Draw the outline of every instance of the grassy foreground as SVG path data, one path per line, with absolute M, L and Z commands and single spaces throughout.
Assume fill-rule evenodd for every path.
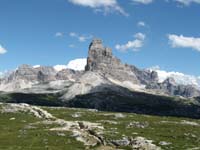
M 50 113 L 54 116 L 58 118 L 63 119 L 67 121 L 88 121 L 94 123 L 100 123 L 104 128 L 103 136 L 104 136 L 106 140 L 118 140 L 124 137 L 135 137 L 140 136 L 153 141 L 154 144 L 160 147 L 165 150 L 190 150 L 194 149 L 196 150 L 200 149 L 200 120 L 189 119 L 185 118 L 167 117 L 150 116 L 146 115 L 142 115 L 127 113 L 120 113 L 102 112 L 85 109 L 81 109 L 48 107 L 40 107 Z M 21 112 L 15 113 L 1 113 L 1 105 L 0 107 L 0 150 L 71 150 L 94 149 L 98 149 L 98 146 L 92 147 L 85 146 L 82 142 L 77 141 L 72 135 L 71 131 L 50 131 L 50 129 L 57 126 L 54 124 L 41 124 L 37 122 L 45 120 L 41 118 L 37 118 L 30 114 Z M 128 150 L 133 148 L 128 146 L 124 147 L 117 147 L 119 148 Z

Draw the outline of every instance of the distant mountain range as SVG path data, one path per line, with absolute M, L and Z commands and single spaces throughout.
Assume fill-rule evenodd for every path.
M 175 82 L 178 84 L 188 85 L 192 85 L 196 86 L 200 88 L 200 76 L 198 77 L 192 75 L 188 75 L 180 72 L 169 71 L 161 70 L 159 66 L 155 66 L 155 67 L 148 68 L 145 70 L 155 71 L 157 72 L 159 80 L 160 83 L 167 79 L 168 78 L 174 78 Z M 54 66 L 55 69 L 59 71 L 66 68 L 79 71 L 83 71 L 84 70 L 87 63 L 87 58 L 79 58 L 81 59 L 76 59 L 72 60 L 66 65 L 58 65 Z
M 177 84 L 190 85 L 194 85 L 200 88 L 200 76 L 198 77 L 191 75 L 184 74 L 179 72 L 175 72 L 173 71 L 169 72 L 162 70 L 158 67 L 152 67 L 150 68 L 149 69 L 149 70 L 158 72 L 159 82 L 162 82 L 168 78 L 174 78 L 174 79 Z
M 22 100 L 26 102 L 28 99 L 32 99 L 29 94 L 44 94 L 47 96 L 46 101 L 49 97 L 48 94 L 52 94 L 55 99 L 65 106 L 94 108 L 102 110 L 109 110 L 156 114 L 172 115 L 187 116 L 200 117 L 199 110 L 200 103 L 199 99 L 200 95 L 199 78 L 186 75 L 179 73 L 167 72 L 156 69 L 139 69 L 135 66 L 122 63 L 119 59 L 112 54 L 112 49 L 105 47 L 100 39 L 94 39 L 89 46 L 88 59 L 77 59 L 72 61 L 67 65 L 45 66 L 39 66 L 21 65 L 14 71 L 8 73 L 7 75 L 0 79 L 0 90 L 3 94 L 22 93 L 23 97 L 17 95 L 17 101 L 15 96 L 7 101 L 15 101 L 19 102 Z M 29 97 L 23 95 L 28 93 Z M 3 96 L 3 100 L 8 99 Z M 27 99 L 23 100 L 25 96 Z M 41 95 L 37 98 L 40 99 Z M 2 101 L 1 96 L 0 101 Z
M 200 76 L 198 77 L 192 75 L 188 75 L 180 72 L 168 71 L 162 70 L 158 67 L 160 66 L 154 66 L 156 67 L 151 67 L 146 69 L 146 70 L 155 71 L 157 72 L 159 81 L 160 83 L 167 79 L 168 78 L 174 78 L 174 79 L 177 84 L 188 85 L 192 85 L 196 86 L 200 88 Z M 87 64 L 87 58 L 80 58 L 72 60 L 66 65 L 56 65 L 52 67 L 58 72 L 64 69 L 71 69 L 77 71 L 84 71 Z M 11 73 L 12 71 L 7 71 L 3 72 L 0 72 L 0 78 L 2 78 Z M 41 66 L 42 65 L 36 65 L 32 67 L 35 68 L 37 68 Z

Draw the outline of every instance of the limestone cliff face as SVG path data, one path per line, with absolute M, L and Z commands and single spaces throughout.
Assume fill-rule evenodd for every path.
M 24 64 L 26 65 L 21 65 L 17 70 L 12 73 L 11 74 L 7 79 L 7 82 L 9 82 L 13 80 L 21 80 L 19 79 L 33 82 L 35 81 L 42 82 L 46 82 L 56 80 L 55 76 L 56 74 L 56 72 L 53 67 L 46 67 L 42 66 L 37 68 L 33 68 L 32 66 L 28 65 Z
M 112 54 L 112 49 L 107 47 L 104 47 L 102 43 L 102 40 L 98 39 L 94 39 L 90 45 L 88 54 L 87 63 L 85 70 L 88 71 L 95 71 L 103 73 L 107 78 L 112 78 L 121 81 L 129 81 L 135 84 L 139 84 L 139 81 L 134 73 L 131 69 L 130 66 L 124 64 L 117 58 Z
M 168 78 L 164 81 L 161 83 L 148 84 L 146 87 L 148 89 L 156 90 L 160 92 L 160 93 L 164 93 L 171 96 L 180 96 L 189 98 L 194 97 L 199 97 L 200 95 L 200 90 L 196 87 L 193 85 L 181 85 L 177 84 L 173 78 L 171 77 L 169 78 Z
M 98 39 L 94 39 L 91 43 L 89 47 L 87 62 L 86 68 L 85 69 L 86 71 L 99 72 L 103 74 L 106 79 L 110 78 L 122 82 L 120 83 L 125 82 L 127 81 L 135 85 L 142 85 L 146 86 L 146 90 L 155 90 L 155 92 L 161 93 L 173 96 L 176 95 L 186 97 L 193 97 L 200 96 L 200 90 L 191 85 L 177 85 L 174 79 L 170 78 L 166 79 L 163 83 L 159 83 L 158 80 L 158 76 L 157 72 L 153 71 L 145 70 L 138 69 L 138 68 L 132 65 L 124 64 L 117 58 L 112 54 L 112 49 L 103 46 L 102 40 Z
M 96 39 L 94 40 L 93 40 L 89 47 L 87 62 L 87 65 L 85 70 L 88 71 L 102 70 L 103 72 L 106 68 L 110 68 L 113 67 L 112 64 L 116 64 L 116 63 L 120 64 L 120 61 L 116 61 L 113 57 L 112 54 L 112 50 L 109 48 L 104 47 L 101 40 L 97 39 Z
M 13 80 L 22 79 L 35 81 L 37 78 L 37 71 L 33 69 L 33 67 L 29 65 L 23 64 L 25 65 L 21 65 L 20 68 L 19 66 L 17 70 L 10 75 L 8 79 L 11 80 Z
M 47 66 L 43 66 L 35 68 L 29 65 L 21 65 L 21 66 L 7 76 L 1 79 L 0 80 L 0 91 L 11 92 L 17 92 L 24 91 L 24 89 L 31 89 L 28 91 L 33 92 L 33 91 L 42 92 L 42 88 L 45 89 L 56 89 L 59 87 L 64 87 L 59 84 L 65 83 L 66 85 L 66 82 L 59 82 L 62 81 L 72 81 L 76 80 L 81 73 L 82 72 L 78 72 L 71 70 L 67 69 L 63 69 L 62 71 L 57 72 L 53 67 Z M 46 91 L 47 90 L 43 91 L 46 92 Z M 53 92 L 53 91 L 54 90 L 50 91 Z

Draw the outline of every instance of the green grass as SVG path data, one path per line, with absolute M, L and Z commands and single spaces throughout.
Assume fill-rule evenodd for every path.
M 57 117 L 62 118 L 68 120 L 77 120 L 77 118 L 72 118 L 71 115 L 75 113 L 80 112 L 81 116 L 78 120 L 82 120 L 94 122 L 98 122 L 102 120 L 107 120 L 114 121 L 118 123 L 117 125 L 105 123 L 102 124 L 105 128 L 105 136 L 108 140 L 113 139 L 121 139 L 123 135 L 131 137 L 140 136 L 145 137 L 154 141 L 158 146 L 160 141 L 164 141 L 172 143 L 171 145 L 167 146 L 161 146 L 163 149 L 182 150 L 189 148 L 200 147 L 200 136 L 199 138 L 200 130 L 200 126 L 195 126 L 179 124 L 175 124 L 174 122 L 180 122 L 183 120 L 185 120 L 193 122 L 200 123 L 199 120 L 190 119 L 186 118 L 166 117 L 153 116 L 133 114 L 123 113 L 126 117 L 124 118 L 114 118 L 115 113 L 103 112 L 94 112 L 88 111 L 84 109 L 74 109 L 60 108 L 62 109 L 45 108 L 50 112 Z M 144 122 L 148 122 L 149 126 L 145 128 L 136 128 L 138 127 L 127 128 L 127 125 L 133 121 Z M 116 128 L 115 132 L 110 132 L 114 128 Z M 168 123 L 160 123 L 163 121 L 168 121 Z M 187 137 L 187 133 L 190 133 Z M 195 135 L 197 137 L 191 137 Z M 134 134 L 137 133 L 137 135 Z
M 38 127 L 34 129 L 30 129 L 26 128 L 27 125 L 31 123 L 35 123 L 40 120 L 27 114 L 23 114 L 19 113 L 15 114 L 8 113 L 10 114 L 0 114 L 0 150 L 67 150 L 73 150 L 75 149 L 80 150 L 84 149 L 84 147 L 82 143 L 78 142 L 73 138 L 71 137 L 71 133 L 69 132 L 64 132 L 65 136 L 60 136 L 55 132 L 51 132 L 48 130 L 50 126 L 42 125 L 35 126 Z M 10 120 L 10 118 L 13 118 L 14 116 L 15 120 Z
M 186 118 L 166 117 L 152 116 L 146 115 L 142 115 L 131 113 L 123 113 L 124 118 L 115 118 L 116 113 L 106 112 L 96 112 L 85 109 L 59 108 L 45 107 L 41 107 L 50 113 L 58 118 L 67 120 L 68 121 L 80 121 L 101 122 L 105 128 L 103 135 L 107 140 L 122 139 L 123 136 L 132 137 L 141 136 L 154 141 L 155 144 L 161 147 L 165 150 L 183 150 L 196 147 L 200 147 L 200 126 L 195 126 L 183 124 L 179 123 L 183 120 L 199 123 L 200 125 L 200 120 L 190 119 Z M 50 131 L 48 130 L 55 125 L 46 125 L 42 124 L 34 125 L 35 128 L 26 128 L 32 124 L 43 120 L 35 118 L 31 115 L 23 113 L 0 113 L 0 150 L 80 150 L 85 149 L 85 146 L 81 143 L 77 141 L 72 137 L 72 133 L 64 131 L 64 136 L 60 136 L 58 131 Z M 128 124 L 134 121 L 141 122 L 146 122 L 150 125 L 144 128 L 140 128 L 136 127 L 127 128 Z M 159 145 L 159 141 L 163 141 L 172 143 L 171 145 L 163 146 Z M 106 120 L 117 122 L 117 124 L 110 124 L 106 122 L 101 121 Z M 81 117 L 75 118 L 71 116 L 76 113 L 79 113 Z M 130 147 L 122 147 L 125 149 L 130 149 Z M 16 120 L 9 120 L 14 117 Z M 162 123 L 164 121 L 167 123 Z
M 181 117 L 200 118 L 200 111 L 199 113 L 200 106 L 200 102 L 198 98 L 194 99 L 182 99 L 178 97 L 172 97 L 156 95 L 138 92 L 131 92 L 124 89 L 129 94 L 122 95 L 118 93 L 110 91 L 105 92 L 93 93 L 84 95 L 80 95 L 71 100 L 66 100 L 62 99 L 62 93 L 41 94 L 27 93 L 0 93 L 0 102 L 15 103 L 27 103 L 32 105 L 45 106 L 63 106 L 81 108 L 94 108 L 102 111 L 121 112 L 129 112 L 133 113 L 144 114 L 164 116 L 172 116 Z
M 60 94 L 56 93 L 50 94 L 37 94 L 33 93 L 35 94 L 27 93 L 29 94 L 23 93 L 5 93 L 1 94 L 0 92 L 0 102 L 15 103 L 25 103 L 34 105 L 45 106 L 61 106 L 65 104 L 63 103 L 59 100 Z

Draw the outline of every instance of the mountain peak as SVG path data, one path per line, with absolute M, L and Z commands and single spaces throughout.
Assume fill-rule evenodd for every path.
M 18 69 L 27 69 L 30 68 L 28 69 L 33 68 L 31 65 L 25 64 L 23 64 L 19 66 Z
M 169 85 L 169 84 L 172 85 L 176 85 L 176 82 L 174 78 L 173 77 L 169 77 L 162 83 Z
M 102 69 L 103 64 L 107 65 L 111 64 L 111 63 L 113 59 L 112 53 L 112 49 L 107 47 L 104 47 L 103 43 L 101 39 L 93 39 L 93 40 L 90 45 L 89 48 L 88 56 L 87 60 L 87 64 L 85 69 L 86 71 L 99 70 L 101 67 Z
M 113 85 L 112 88 L 116 86 L 124 87 L 133 90 L 137 90 L 145 92 L 158 93 L 172 95 L 180 95 L 186 97 L 192 97 L 200 95 L 200 90 L 192 87 L 177 84 L 173 78 L 169 78 L 164 81 L 160 83 L 158 79 L 158 74 L 154 71 L 142 70 L 132 65 L 125 64 L 119 59 L 112 54 L 112 49 L 104 46 L 102 39 L 94 39 L 89 46 L 88 56 L 87 60 L 87 64 L 84 71 L 77 71 L 69 70 L 70 66 L 74 67 L 79 68 L 80 64 L 73 62 L 66 66 L 56 66 L 52 67 L 48 66 L 41 66 L 33 67 L 29 65 L 21 65 L 17 70 L 13 72 L 7 77 L 0 80 L 0 90 L 5 91 L 14 91 L 27 88 L 34 91 L 37 86 L 40 85 L 42 86 L 35 90 L 37 91 L 43 86 L 45 92 L 49 90 L 44 87 L 48 87 L 47 83 L 50 84 L 52 82 L 60 84 L 61 82 L 62 87 L 64 86 L 63 81 L 68 82 L 73 82 L 71 86 L 72 90 L 77 89 L 77 85 L 80 89 L 79 91 L 82 95 L 94 88 L 103 89 L 98 87 L 101 85 L 104 89 L 105 85 Z M 88 86 L 93 82 L 100 78 L 101 78 L 97 84 L 90 89 Z M 85 59 L 78 59 L 78 61 L 85 66 Z M 92 80 L 91 79 L 92 76 L 97 77 Z M 81 86 L 84 82 L 85 86 Z M 74 89 L 72 85 L 76 85 Z M 53 89 L 57 89 L 56 85 Z M 64 89 L 60 88 L 60 90 L 66 90 Z M 74 94 L 69 92 L 68 94 Z
M 104 49 L 103 42 L 101 39 L 96 38 L 94 39 L 93 40 L 90 45 L 89 48 L 91 50 L 103 50 Z
M 128 80 L 132 82 L 133 83 L 139 83 L 138 79 L 132 71 L 131 67 L 122 63 L 120 59 L 116 58 L 112 53 L 112 49 L 104 46 L 102 40 L 98 39 L 94 39 L 91 43 L 89 47 L 88 57 L 87 60 L 87 64 L 85 68 L 85 71 L 97 71 L 102 73 L 108 78 L 110 78 L 118 80 L 123 82 Z

